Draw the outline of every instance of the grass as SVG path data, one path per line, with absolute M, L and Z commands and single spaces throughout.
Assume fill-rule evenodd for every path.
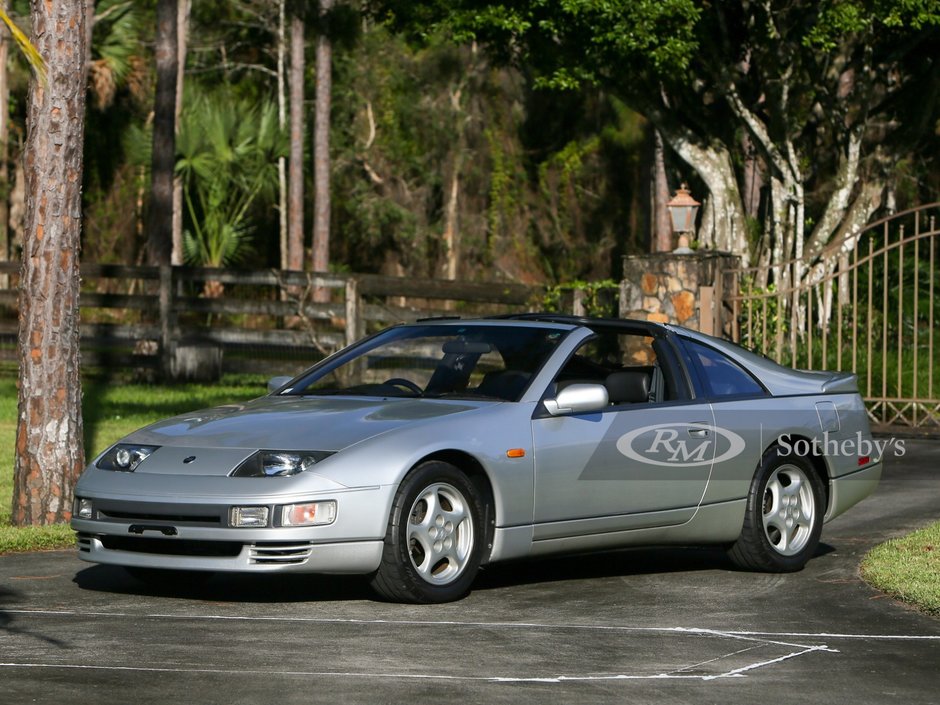
M 74 533 L 67 524 L 56 524 L 51 526 L 27 527 L 0 526 L 0 555 L 7 553 L 65 548 L 75 544 Z
M 89 460 L 125 435 L 143 426 L 166 417 L 194 410 L 257 397 L 265 392 L 265 381 L 260 376 L 226 376 L 219 384 L 157 385 L 119 382 L 90 378 L 83 381 L 83 411 L 85 454 Z M 0 554 L 9 552 L 68 547 L 74 544 L 73 532 L 66 525 L 18 528 L 10 527 L 13 480 L 13 464 L 17 398 L 15 369 L 0 369 Z
M 902 538 L 890 540 L 872 549 L 866 556 L 861 565 L 861 577 L 874 587 L 931 615 L 940 616 L 940 521 Z

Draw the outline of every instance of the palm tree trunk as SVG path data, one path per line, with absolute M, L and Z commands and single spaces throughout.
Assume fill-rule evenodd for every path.
M 21 275 L 18 352 L 19 360 L 18 417 L 15 450 L 12 518 L 15 525 L 48 524 L 70 519 L 73 488 L 84 466 L 79 339 L 79 247 L 82 218 L 81 195 L 86 87 L 84 81 L 86 15 L 82 3 L 71 0 L 47 0 L 31 4 L 33 41 L 47 65 L 47 82 L 32 80 L 27 111 L 27 139 L 24 159 L 27 184 L 27 209 Z
M 175 136 L 176 92 L 178 61 L 178 39 L 177 26 L 178 0 L 158 0 L 156 7 L 156 20 L 157 30 L 155 47 L 157 76 L 154 107 L 151 192 L 146 224 L 148 246 L 151 264 L 170 264 L 172 252 L 174 170 L 175 162 Z
M 176 79 L 175 114 L 175 128 L 178 132 L 182 110 L 185 76 L 185 69 L 188 46 L 188 34 L 192 0 L 181 0 L 178 9 L 177 34 L 177 55 L 178 59 Z M 180 176 L 174 174 L 173 197 L 172 244 L 171 264 L 176 265 L 182 265 L 184 260 L 182 227 L 183 223 L 183 209 L 182 180 Z
M 0 261 L 7 262 L 10 258 L 9 215 L 9 172 L 8 157 L 9 103 L 10 92 L 9 87 L 7 63 L 9 51 L 9 40 L 6 28 L 0 28 Z M 7 274 L 0 274 L 0 288 L 4 289 L 8 288 L 9 278 Z M 7 2 L 0 2 L 0 7 L 6 9 Z
M 312 268 L 314 272 L 326 272 L 329 268 L 330 212 L 330 121 L 332 82 L 332 46 L 328 32 L 323 31 L 317 38 L 316 53 L 316 86 L 314 140 L 314 212 Z M 319 287 L 314 290 L 314 300 L 318 302 L 329 302 L 330 289 Z M 320 14 L 325 15 L 333 8 L 333 0 L 320 0 Z
M 278 21 L 276 34 L 277 42 L 277 90 L 278 112 L 278 126 L 282 133 L 286 125 L 285 60 L 286 49 L 285 42 L 285 0 L 278 0 Z M 288 269 L 288 251 L 287 160 L 281 155 L 278 159 L 278 194 L 280 270 Z
M 287 268 L 291 270 L 303 270 L 303 256 L 304 176 L 303 172 L 304 134 L 304 20 L 296 14 L 291 17 L 290 48 L 290 149 L 288 183 L 288 257 Z

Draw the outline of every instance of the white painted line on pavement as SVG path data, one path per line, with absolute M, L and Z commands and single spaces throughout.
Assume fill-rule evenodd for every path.
M 559 624 L 516 622 L 479 622 L 443 620 L 390 620 L 368 619 L 256 617 L 248 616 L 157 614 L 140 615 L 110 612 L 86 612 L 67 610 L 6 610 L 7 614 L 33 615 L 57 617 L 74 617 L 234 621 L 273 621 L 282 622 L 425 627 L 459 627 L 557 630 L 558 629 L 603 631 L 617 633 L 654 633 L 697 636 L 710 636 L 748 642 L 753 645 L 704 661 L 680 667 L 669 672 L 653 674 L 605 674 L 541 676 L 492 676 L 428 674 L 344 672 L 271 671 L 124 666 L 30 662 L 0 662 L 0 668 L 51 668 L 153 672 L 216 674 L 231 674 L 238 673 L 289 676 L 351 677 L 372 678 L 481 681 L 507 683 L 557 683 L 571 681 L 592 681 L 677 679 L 706 681 L 744 677 L 747 673 L 813 652 L 840 653 L 825 645 L 794 644 L 761 636 L 703 628 L 677 627 L 638 627 L 607 625 Z M 708 664 L 713 664 L 755 649 L 769 646 L 783 646 L 797 650 L 775 658 L 758 661 L 717 674 L 695 674 L 686 672 Z
M 255 621 L 366 625 L 470 627 L 503 628 L 558 629 L 639 632 L 686 632 L 731 637 L 772 637 L 789 638 L 793 637 L 889 640 L 940 640 L 940 635 L 869 634 L 829 632 L 779 632 L 769 631 L 723 630 L 693 627 L 650 627 L 557 623 L 461 621 L 451 620 L 395 620 L 348 618 L 299 617 L 192 614 L 173 614 L 163 613 L 141 614 L 117 612 L 66 610 L 20 609 L 4 609 L 5 614 L 151 619 L 245 621 Z

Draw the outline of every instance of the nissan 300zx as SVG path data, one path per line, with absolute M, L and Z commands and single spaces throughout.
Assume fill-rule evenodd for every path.
M 176 416 L 132 433 L 91 461 L 77 485 L 72 522 L 82 560 L 122 566 L 145 580 L 172 570 L 365 574 L 380 597 L 407 602 L 445 602 L 466 595 L 481 565 L 512 559 L 640 545 L 708 544 L 725 546 L 733 561 L 746 569 L 776 572 L 800 570 L 816 551 L 823 524 L 873 492 L 882 470 L 853 374 L 791 370 L 726 341 L 674 326 L 648 322 L 530 314 L 482 320 L 430 320 L 391 327 L 332 355 L 295 378 L 274 378 L 268 394 L 252 401 Z

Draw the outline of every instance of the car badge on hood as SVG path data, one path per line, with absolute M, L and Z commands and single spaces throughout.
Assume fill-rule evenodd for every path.
M 187 457 L 183 459 L 183 463 L 185 464 L 189 464 L 196 460 L 196 456 L 192 455 Z

